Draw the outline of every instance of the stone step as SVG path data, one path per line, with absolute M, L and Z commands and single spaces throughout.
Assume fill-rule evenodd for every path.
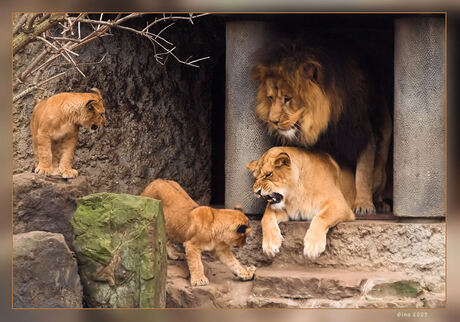
M 435 276 L 440 276 L 439 281 L 443 281 L 445 274 L 445 223 L 437 221 L 411 222 L 360 220 L 352 222 L 340 223 L 335 227 L 331 228 L 327 236 L 327 244 L 325 252 L 313 261 L 303 256 L 303 239 L 309 226 L 308 222 L 293 221 L 279 224 L 284 239 L 279 253 L 272 259 L 262 252 L 262 232 L 259 220 L 251 220 L 250 225 L 253 230 L 252 234 L 248 237 L 246 246 L 234 250 L 237 256 L 243 263 L 259 266 L 290 264 L 300 265 L 311 268 L 337 268 L 355 271 L 374 271 L 381 270 L 386 271 L 424 273 Z
M 243 282 L 236 280 L 227 268 L 222 264 L 215 261 L 205 262 L 206 274 L 210 281 L 209 285 L 201 287 L 191 287 L 188 278 L 189 276 L 185 261 L 170 261 L 168 268 L 167 293 L 167 307 L 217 307 L 224 308 L 265 307 L 294 307 L 303 308 L 326 307 L 402 307 L 443 307 L 445 303 L 445 293 L 437 293 L 430 289 L 425 282 L 426 277 L 417 276 L 399 272 L 386 272 L 352 271 L 330 268 L 312 268 L 296 265 L 272 265 L 258 268 L 253 281 Z

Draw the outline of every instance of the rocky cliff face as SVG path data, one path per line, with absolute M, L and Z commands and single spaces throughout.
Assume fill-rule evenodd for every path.
M 104 59 L 100 64 L 89 64 L 79 66 L 87 77 L 80 75 L 71 65 L 61 61 L 49 67 L 43 76 L 43 80 L 59 71 L 69 71 L 66 75 L 44 85 L 45 90 L 38 90 L 16 102 L 13 107 L 14 126 L 13 131 L 13 146 L 14 174 L 33 170 L 33 152 L 29 125 L 33 108 L 37 102 L 54 94 L 65 91 L 80 92 L 96 87 L 101 90 L 107 110 L 108 125 L 96 134 L 81 130 L 74 161 L 75 168 L 88 177 L 92 192 L 106 191 L 138 194 L 152 180 L 160 177 L 178 181 L 194 199 L 203 204 L 209 203 L 211 195 L 211 130 L 212 90 L 216 72 L 215 68 L 224 51 L 224 24 L 217 18 L 210 16 L 201 18 L 192 25 L 187 22 L 178 22 L 165 32 L 168 39 L 177 45 L 177 56 L 185 58 L 191 55 L 195 57 L 211 56 L 209 60 L 201 61 L 199 69 L 182 65 L 170 59 L 164 67 L 155 61 L 153 49 L 148 40 L 127 31 L 113 30 L 113 35 L 96 40 L 80 49 L 78 62 L 91 63 Z M 28 45 L 24 50 L 14 57 L 14 73 L 21 73 L 34 56 L 43 49 L 41 42 Z M 146 26 L 146 19 L 133 20 L 134 27 Z M 18 86 L 17 94 L 28 87 L 28 83 Z

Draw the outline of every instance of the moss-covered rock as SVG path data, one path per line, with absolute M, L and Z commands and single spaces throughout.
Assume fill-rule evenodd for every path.
M 78 199 L 77 209 L 72 220 L 74 238 L 73 242 L 77 255 L 86 304 L 90 307 L 165 307 L 165 290 L 167 265 L 165 244 L 166 240 L 164 218 L 160 201 L 148 198 L 124 194 L 102 193 L 97 193 Z

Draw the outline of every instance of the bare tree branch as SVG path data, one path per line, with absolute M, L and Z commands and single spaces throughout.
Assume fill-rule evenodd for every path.
M 17 22 L 13 28 L 13 36 L 16 35 L 27 20 L 28 16 L 26 14 L 22 14 L 19 18 Z
M 33 91 L 37 89 L 41 86 L 50 81 L 66 74 L 66 72 L 62 72 L 49 78 L 48 79 L 41 82 L 28 88 L 19 94 L 13 97 L 13 102 L 15 102 Z
M 37 36 L 41 35 L 44 32 L 58 24 L 61 21 L 65 20 L 65 15 L 59 14 L 52 14 L 49 19 L 46 20 L 37 25 L 30 31 L 26 33 L 24 32 L 17 34 L 13 39 L 13 55 L 15 54 L 27 44 L 30 42 L 35 40 Z
M 13 54 L 15 54 L 22 48 L 30 42 L 38 40 L 45 44 L 45 49 L 26 66 L 15 82 L 13 90 L 20 84 L 28 84 L 24 81 L 31 75 L 35 75 L 31 86 L 13 98 L 15 102 L 50 81 L 65 74 L 65 71 L 50 77 L 41 83 L 39 79 L 45 70 L 58 58 L 62 58 L 72 66 L 84 77 L 86 76 L 79 66 L 98 64 L 104 60 L 107 53 L 97 62 L 78 62 L 76 57 L 80 57 L 76 50 L 94 40 L 102 37 L 113 35 L 109 32 L 114 28 L 134 33 L 149 40 L 153 48 L 153 56 L 159 64 L 164 65 L 170 57 L 182 64 L 193 67 L 200 68 L 196 63 L 210 58 L 209 56 L 193 59 L 189 57 L 184 60 L 178 57 L 175 52 L 177 46 L 163 35 L 167 29 L 174 25 L 176 20 L 185 20 L 193 24 L 195 19 L 207 15 L 209 13 L 180 15 L 174 14 L 163 14 L 162 18 L 156 18 L 143 29 L 138 29 L 124 25 L 125 22 L 146 15 L 146 13 L 117 14 L 113 20 L 107 18 L 105 14 L 101 13 L 98 19 L 90 19 L 90 15 L 83 13 L 72 16 L 65 14 L 35 14 L 29 15 L 25 14 L 19 17 L 13 29 L 14 36 L 13 41 Z M 92 31 L 85 36 L 82 35 L 81 24 L 91 25 Z M 173 21 L 156 32 L 151 31 L 156 25 L 160 26 L 167 21 Z M 47 31 L 56 26 L 58 30 L 53 33 Z

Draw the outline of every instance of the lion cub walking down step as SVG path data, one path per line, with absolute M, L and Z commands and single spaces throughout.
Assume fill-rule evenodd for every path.
M 251 266 L 246 268 L 240 264 L 231 251 L 231 246 L 244 246 L 247 236 L 251 231 L 248 218 L 240 210 L 216 209 L 205 206 L 200 206 L 183 190 L 179 184 L 173 181 L 157 179 L 146 187 L 141 196 L 154 198 L 162 201 L 166 224 L 166 231 L 168 240 L 167 245 L 168 258 L 179 259 L 179 254 L 174 249 L 171 242 L 179 242 L 183 244 L 190 273 L 191 286 L 198 286 L 207 285 L 209 282 L 205 275 L 201 257 L 201 251 L 210 251 L 241 280 L 250 280 L 254 277 L 255 267 Z

